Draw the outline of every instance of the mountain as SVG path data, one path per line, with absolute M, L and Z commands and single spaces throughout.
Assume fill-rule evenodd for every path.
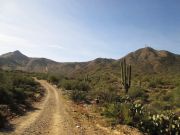
M 81 67 L 81 65 L 85 65 L 82 63 L 69 63 L 71 62 L 64 63 L 56 62 L 52 60 L 44 58 L 34 58 L 28 57 L 17 50 L 18 51 L 11 52 L 1 55 L 0 56 L 0 68 L 4 69 L 5 70 L 19 70 L 31 72 L 40 72 L 45 73 L 50 72 L 67 73 L 71 73 L 71 71 L 75 70 Z
M 98 58 L 94 60 L 86 62 L 68 62 L 62 63 L 51 60 L 44 58 L 34 58 L 28 57 L 23 54 L 19 51 L 14 51 L 0 56 L 0 68 L 8 70 L 21 70 L 31 72 L 41 72 L 46 73 L 48 72 L 53 73 L 57 73 L 73 75 L 87 73 L 89 72 L 94 73 L 101 71 L 101 70 L 105 72 L 108 71 L 115 72 L 119 72 L 120 60 L 121 62 L 122 58 L 117 60 L 111 59 L 102 58 Z M 142 48 L 133 52 L 130 53 L 124 57 L 128 63 L 132 65 L 134 74 L 135 73 L 159 73 L 163 72 L 170 73 L 175 72 L 180 73 L 180 55 L 176 54 L 166 51 L 161 50 L 159 51 L 149 47 L 145 47 L 147 48 Z
M 138 50 L 134 52 L 129 53 L 127 56 L 125 56 L 126 61 L 130 64 L 135 68 L 137 72 L 146 72 L 151 73 L 172 72 L 176 72 L 180 73 L 180 55 L 172 53 L 167 51 L 161 50 L 159 51 L 149 47 L 147 47 Z
M 13 51 L 15 52 L 11 52 L 1 55 L 0 58 L 0 67 L 2 67 L 4 69 L 20 69 L 28 63 L 29 59 L 28 57 L 24 55 L 19 51 Z

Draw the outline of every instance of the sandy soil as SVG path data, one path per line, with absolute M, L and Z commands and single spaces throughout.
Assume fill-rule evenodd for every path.
M 42 101 L 43 102 L 38 103 L 34 106 L 36 109 L 30 112 L 29 112 L 24 116 L 15 119 L 11 122 L 14 127 L 14 129 L 10 131 L 4 132 L 0 132 L 0 134 L 5 135 L 41 135 L 39 134 L 46 135 L 126 135 L 141 135 L 140 133 L 129 128 L 122 129 L 121 127 L 120 131 L 110 129 L 102 126 L 86 117 L 82 117 L 78 112 L 74 111 L 77 108 L 72 108 L 75 106 L 71 106 L 70 102 L 66 100 L 62 94 L 61 90 L 57 89 L 46 81 L 42 80 L 36 80 L 46 89 L 46 93 L 45 96 Z

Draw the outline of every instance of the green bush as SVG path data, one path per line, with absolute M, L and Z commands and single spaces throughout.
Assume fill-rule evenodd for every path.
M 169 110 L 171 106 L 168 105 L 170 104 L 166 104 L 168 103 L 164 101 L 160 101 L 156 100 L 158 101 L 153 101 L 148 105 L 148 109 L 152 112 L 157 113 L 159 113 L 163 110 Z M 168 108 L 168 106 L 169 106 L 169 107 Z M 169 109 L 166 109 L 167 108 Z
M 180 86 L 179 86 L 173 90 L 172 91 L 172 95 L 173 99 L 172 99 L 174 104 L 178 107 L 180 107 Z
M 15 88 L 13 92 L 15 94 L 13 94 L 15 99 L 17 100 L 17 103 L 21 103 L 21 104 L 25 103 L 25 101 L 27 97 L 27 96 L 24 89 L 20 88 Z
M 90 87 L 88 83 L 84 81 L 82 81 L 78 83 L 75 87 L 75 89 L 77 89 L 81 91 L 89 91 L 90 89 Z
M 58 87 L 62 87 L 67 90 L 74 90 L 85 91 L 89 91 L 91 89 L 90 86 L 87 82 L 83 81 L 73 80 L 67 80 L 63 79 L 58 85 Z
M 42 73 L 34 73 L 33 76 L 34 78 L 34 76 L 39 80 L 48 80 L 48 74 Z
M 130 109 L 130 106 L 127 104 L 121 104 L 120 108 L 119 121 L 124 124 L 131 125 L 133 121 L 132 113 Z
M 148 87 L 152 88 L 156 88 L 158 84 L 156 81 L 153 80 L 149 82 Z
M 6 117 L 2 115 L 1 111 L 0 114 L 0 128 L 3 128 L 4 127 L 6 122 L 7 122 Z
M 102 114 L 109 118 L 116 118 L 117 119 L 119 115 L 120 109 L 120 104 L 116 104 L 112 103 L 111 104 L 107 104 L 106 103 L 105 108 Z
M 59 81 L 58 87 L 62 87 L 67 90 L 75 90 L 73 89 L 77 86 L 78 82 L 74 80 L 69 80 L 63 79 L 60 83 Z
M 130 89 L 128 93 L 131 98 L 136 99 L 147 99 L 148 97 L 148 96 L 145 91 L 145 90 L 139 87 L 134 87 Z
M 59 82 L 59 81 L 58 77 L 54 76 L 55 75 L 51 75 L 48 77 L 48 81 L 57 85 Z
M 159 86 L 160 85 L 166 85 L 164 84 L 168 83 L 161 78 L 157 77 L 150 79 L 148 86 L 148 87 L 153 88 L 155 88 Z
M 85 91 L 73 90 L 70 96 L 73 101 L 77 102 L 86 101 L 87 99 L 87 93 Z
M 30 75 L 21 72 L 15 71 L 4 71 L 0 70 L 0 75 L 2 75 L 0 78 L 0 104 L 8 106 L 10 113 L 20 115 L 24 113 L 24 108 L 29 109 L 30 109 L 31 102 L 29 101 L 34 101 L 34 98 L 36 94 L 41 92 L 43 92 L 38 90 L 39 88 L 39 84 L 32 79 Z M 0 126 L 2 126 L 5 119 L 4 115 L 5 116 L 7 116 L 10 114 L 9 113 L 2 115 L 1 113 L 0 116 Z
M 1 96 L 0 100 L 0 104 L 12 104 L 13 102 L 13 94 L 11 90 L 10 89 L 6 89 L 5 87 L 0 86 L 0 98 Z
M 120 124 L 118 123 L 125 124 L 131 124 L 133 119 L 131 118 L 133 118 L 131 113 L 129 104 L 123 104 L 117 103 L 115 104 L 111 103 L 113 104 L 108 104 L 106 105 L 104 110 L 102 114 L 107 117 L 112 119 L 112 124 Z
M 109 89 L 99 89 L 95 90 L 92 94 L 94 98 L 95 97 L 98 98 L 101 104 L 108 103 L 112 103 L 116 101 L 116 99 L 120 96 L 118 96 L 116 91 L 112 91 Z
M 172 91 L 170 92 L 164 93 L 162 92 L 159 94 L 157 98 L 163 101 L 165 101 L 171 103 L 172 103 L 174 99 L 173 98 L 173 92 Z

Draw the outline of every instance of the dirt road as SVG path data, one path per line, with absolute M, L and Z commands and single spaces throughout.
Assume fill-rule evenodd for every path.
M 11 132 L 6 133 L 2 133 L 2 134 L 15 135 L 41 135 L 39 134 L 46 135 L 72 135 L 77 132 L 72 128 L 75 127 L 68 114 L 65 107 L 64 102 L 60 96 L 61 93 L 57 91 L 54 87 L 45 81 L 39 81 L 39 82 L 46 90 L 46 95 L 42 102 L 41 103 L 36 105 L 36 109 L 32 112 L 27 113 L 27 115 L 14 120 L 12 123 L 15 127 L 14 126 L 15 130 Z
M 0 134 L 11 135 L 41 135 L 39 134 L 46 135 L 107 135 L 112 134 L 110 135 L 118 134 L 122 135 L 125 133 L 116 133 L 111 132 L 108 130 L 94 125 L 87 120 L 86 120 L 82 123 L 78 123 L 77 119 L 75 120 L 72 114 L 72 109 L 68 106 L 67 102 L 63 97 L 61 91 L 57 89 L 50 84 L 46 81 L 42 80 L 36 80 L 46 89 L 46 93 L 44 98 L 43 101 L 35 105 L 35 110 L 31 112 L 27 113 L 27 115 L 18 118 L 11 122 L 14 126 L 14 130 L 10 132 L 2 133 L 0 133 Z

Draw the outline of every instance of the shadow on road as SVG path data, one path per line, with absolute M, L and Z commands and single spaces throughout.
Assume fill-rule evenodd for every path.
M 3 125 L 5 125 L 3 129 L 2 127 L 0 130 L 0 135 L 3 133 L 6 133 L 7 134 L 15 131 L 16 127 L 15 129 L 16 125 L 17 124 L 12 124 L 10 121 L 12 120 L 7 120 L 5 124 Z M 34 107 L 30 106 L 29 106 L 29 107 L 26 112 L 26 113 L 22 113 L 22 114 L 18 116 L 26 116 L 27 115 L 27 112 L 33 112 L 41 109 L 37 108 Z

